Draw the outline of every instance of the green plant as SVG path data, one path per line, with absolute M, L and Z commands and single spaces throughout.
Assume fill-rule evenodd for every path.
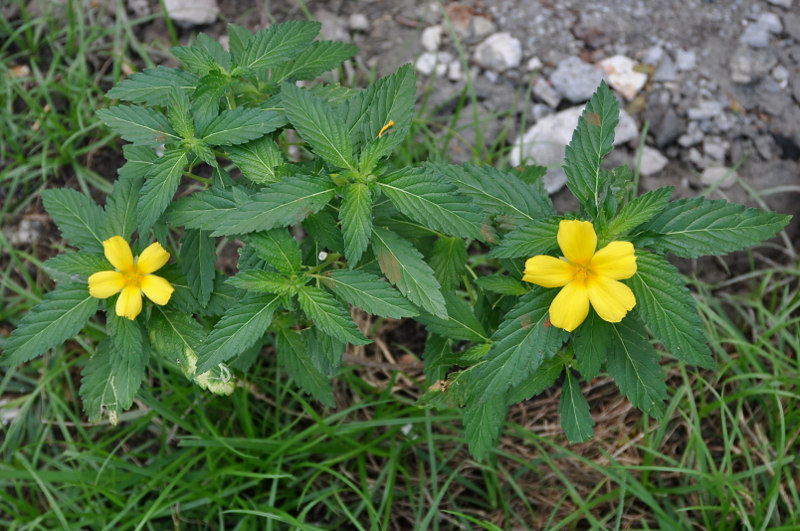
M 107 333 L 84 368 L 81 393 L 90 421 L 106 415 L 113 421 L 134 401 L 152 352 L 199 385 L 222 395 L 233 392 L 232 370 L 248 371 L 266 343 L 274 345 L 279 365 L 312 397 L 333 406 L 330 378 L 339 365 L 346 345 L 370 342 L 351 318 L 349 305 L 386 318 L 415 317 L 430 332 L 423 357 L 430 390 L 422 399 L 429 406 L 463 407 L 469 449 L 480 459 L 496 443 L 508 406 L 542 392 L 564 374 L 560 414 L 567 437 L 572 442 L 589 440 L 593 423 L 578 378 L 591 379 L 605 367 L 632 404 L 658 419 L 665 412 L 666 384 L 650 334 L 680 361 L 704 367 L 714 366 L 693 299 L 676 269 L 663 257 L 668 253 L 686 257 L 732 252 L 771 237 L 787 223 L 789 217 L 720 201 L 693 199 L 670 202 L 672 189 L 666 188 L 636 196 L 629 169 L 601 170 L 601 161 L 610 152 L 619 105 L 607 86 L 601 85 L 580 121 L 564 159 L 569 188 L 581 203 L 580 211 L 558 215 L 541 183 L 542 166 L 500 171 L 487 165 L 426 163 L 416 167 L 396 167 L 389 157 L 411 128 L 416 88 L 410 65 L 360 91 L 331 85 L 297 86 L 341 64 L 356 48 L 342 43 L 317 41 L 318 23 L 289 21 L 252 34 L 231 24 L 229 52 L 202 34 L 195 45 L 172 49 L 183 69 L 153 68 L 132 76 L 109 91 L 108 97 L 132 102 L 99 111 L 100 118 L 126 141 L 125 163 L 103 209 L 77 191 L 56 188 L 43 194 L 45 206 L 74 250 L 51 259 L 43 267 L 61 282 L 21 322 L 5 343 L 2 364 L 24 363 L 77 334 L 99 308 L 105 310 Z M 119 249 L 137 234 L 132 253 L 146 252 L 158 241 L 177 259 L 157 272 L 172 287 L 150 291 L 138 274 L 149 275 L 155 268 L 139 271 Z M 214 267 L 218 246 L 241 241 L 236 275 L 228 277 Z M 292 129 L 302 137 L 304 150 L 295 159 Z M 197 182 L 174 198 L 183 178 Z M 561 291 L 525 284 L 521 280 L 562 287 Z M 155 303 L 141 307 L 140 287 Z M 560 248 L 569 263 L 551 256 Z

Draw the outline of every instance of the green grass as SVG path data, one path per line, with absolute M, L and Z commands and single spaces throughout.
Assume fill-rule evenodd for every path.
M 667 360 L 671 392 L 665 421 L 656 424 L 633 409 L 609 380 L 600 379 L 585 387 L 596 423 L 593 442 L 568 446 L 558 426 L 558 391 L 513 407 L 500 446 L 486 463 L 470 460 L 456 413 L 428 411 L 414 405 L 424 386 L 400 372 L 355 365 L 343 367 L 336 382 L 337 408 L 327 409 L 312 401 L 264 355 L 229 398 L 209 396 L 188 382 L 173 364 L 154 359 L 135 405 L 115 426 L 86 424 L 78 397 L 81 370 L 103 330 L 95 323 L 83 336 L 20 368 L 0 368 L 0 527 L 7 529 L 451 529 L 573 529 L 577 528 L 722 529 L 795 529 L 800 527 L 800 367 L 800 285 L 796 257 L 788 254 L 775 263 L 753 256 L 750 273 L 711 287 L 696 280 L 693 285 L 719 368 L 702 373 Z M 84 17 L 27 16 L 20 22 L 0 21 L 0 153 L 0 200 L 4 228 L 37 207 L 42 188 L 69 185 L 100 198 L 109 191 L 116 168 L 98 164 L 98 156 L 119 162 L 114 139 L 96 121 L 93 110 L 104 105 L 103 91 L 121 76 L 122 56 L 112 50 L 132 50 L 149 63 L 130 23 L 105 28 Z M 50 284 L 37 270 L 52 248 L 15 248 L 0 236 L 2 306 L 0 310 L 0 335 L 5 335 Z M 443 157 L 459 134 L 425 112 L 397 154 L 397 164 L 415 163 L 431 156 Z M 471 158 L 502 163 L 503 142 L 484 138 L 476 123 L 478 141 Z M 32 75 L 23 79 L 7 75 L 10 66 L 28 64 Z M 475 96 L 468 86 L 455 115 Z

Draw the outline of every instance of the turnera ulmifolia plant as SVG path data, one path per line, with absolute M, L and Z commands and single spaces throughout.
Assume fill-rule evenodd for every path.
M 619 105 L 604 83 L 586 107 L 564 159 L 568 187 L 580 202 L 579 211 L 557 214 L 542 184 L 543 167 L 497 169 L 488 165 L 428 163 L 413 167 L 399 167 L 390 156 L 411 130 L 417 86 L 409 65 L 361 90 L 313 81 L 357 52 L 350 44 L 315 40 L 321 26 L 312 22 L 289 22 L 253 33 L 231 24 L 229 51 L 202 34 L 194 45 L 172 49 L 182 67 L 145 69 L 116 84 L 107 97 L 127 102 L 98 111 L 102 121 L 130 144 L 123 147 L 126 162 L 103 209 L 74 189 L 45 190 L 44 205 L 73 249 L 47 261 L 44 266 L 58 283 L 7 338 L 1 360 L 6 366 L 26 362 L 79 333 L 101 308 L 108 337 L 98 340 L 84 369 L 81 392 L 89 419 L 116 419 L 131 405 L 152 357 L 181 371 L 198 386 L 219 394 L 233 393 L 236 371 L 248 371 L 267 344 L 273 345 L 278 365 L 304 390 L 328 407 L 334 404 L 331 384 L 346 346 L 371 342 L 351 318 L 351 305 L 383 318 L 416 318 L 429 332 L 423 357 L 428 388 L 422 404 L 463 408 L 470 451 L 483 458 L 497 439 L 508 406 L 544 391 L 562 377 L 561 420 L 569 441 L 590 439 L 593 422 L 579 384 L 605 370 L 634 405 L 656 418 L 663 416 L 667 387 L 650 334 L 677 360 L 709 369 L 714 364 L 691 293 L 665 254 L 687 257 L 732 252 L 771 237 L 788 222 L 787 216 L 703 198 L 672 201 L 668 187 L 636 196 L 629 169 L 602 170 L 601 163 L 611 149 Z M 236 274 L 228 277 L 215 267 L 217 248 L 234 239 L 241 243 Z M 300 162 L 288 157 L 288 129 L 303 140 Z

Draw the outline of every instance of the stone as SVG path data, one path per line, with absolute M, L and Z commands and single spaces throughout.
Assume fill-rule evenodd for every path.
M 456 2 L 450 2 L 445 7 L 445 11 L 446 17 L 450 20 L 457 35 L 463 39 L 467 36 L 473 16 L 471 7 Z
M 648 64 L 657 67 L 661 62 L 665 55 L 664 49 L 661 46 L 655 45 L 646 50 L 643 54 L 641 58 L 642 63 Z
M 781 22 L 780 18 L 776 13 L 766 12 L 759 15 L 757 19 L 757 23 L 763 27 L 769 32 L 775 34 L 780 34 L 783 30 L 783 26 Z
M 618 22 L 612 13 L 603 13 L 595 11 L 582 10 L 580 14 L 578 23 L 572 29 L 574 36 L 581 40 L 593 48 L 598 48 L 609 45 L 618 40 L 621 34 Z
M 772 71 L 771 74 L 774 79 L 778 82 L 778 85 L 781 90 L 787 87 L 789 82 L 789 72 L 786 68 L 781 65 L 777 65 Z
M 550 78 L 553 88 L 572 103 L 582 103 L 589 100 L 603 79 L 604 74 L 602 70 L 575 57 L 568 57 L 560 62 Z
M 662 60 L 655 73 L 653 79 L 654 82 L 667 82 L 674 81 L 677 77 L 677 66 L 669 55 L 665 55 Z
M 448 64 L 447 76 L 449 80 L 454 82 L 462 79 L 463 77 L 461 62 L 457 59 Z
M 23 218 L 19 223 L 15 230 L 9 229 L 6 236 L 10 245 L 14 247 L 28 246 L 36 242 L 44 231 L 44 227 L 41 221 Z
M 538 99 L 554 109 L 557 108 L 561 100 L 561 96 L 552 87 L 548 82 L 542 79 L 537 79 L 534 84 L 532 90 L 534 96 Z
M 658 150 L 645 145 L 642 149 L 640 156 L 639 169 L 640 175 L 649 176 L 659 173 L 667 165 L 668 159 Z
M 522 58 L 522 49 L 520 41 L 506 32 L 500 32 L 492 35 L 478 45 L 475 51 L 474 57 L 477 64 L 486 69 L 492 71 L 501 72 L 511 68 L 515 68 L 519 66 Z
M 693 70 L 696 66 L 696 54 L 694 50 L 687 50 L 678 49 L 676 52 L 676 59 L 677 69 L 680 71 L 688 71 Z
M 421 43 L 424 49 L 429 52 L 433 52 L 437 51 L 441 43 L 442 38 L 443 28 L 441 25 L 433 25 L 423 30 L 421 34 Z
M 800 13 L 785 13 L 782 17 L 783 22 L 782 26 L 783 26 L 785 32 L 796 41 L 800 42 Z
M 210 24 L 216 21 L 220 11 L 216 0 L 164 0 L 164 6 L 172 21 L 182 27 L 187 28 L 198 25 L 203 25 Z
M 774 160 L 779 157 L 780 153 L 778 148 L 773 138 L 769 135 L 759 135 L 754 140 L 754 144 L 757 151 L 762 158 L 768 161 Z
M 364 14 L 359 13 L 355 13 L 350 15 L 348 19 L 348 25 L 351 30 L 356 31 L 367 31 L 369 28 L 369 22 L 367 18 Z
M 722 189 L 727 189 L 732 187 L 738 181 L 738 175 L 736 171 L 730 168 L 719 166 L 712 166 L 705 169 L 701 174 L 700 178 L 703 185 L 708 186 L 717 186 Z
M 693 146 L 701 142 L 704 136 L 704 134 L 697 121 L 690 122 L 686 132 L 677 139 L 678 144 L 686 148 Z
M 697 148 L 691 147 L 688 151 L 687 160 L 699 168 L 705 168 L 709 166 L 709 163 Z
M 769 3 L 783 8 L 786 9 L 790 9 L 792 6 L 792 0 L 768 0 Z
M 566 175 L 560 165 L 563 161 L 566 147 L 571 140 L 573 131 L 577 126 L 578 120 L 584 110 L 584 106 L 575 106 L 541 118 L 526 132 L 517 139 L 511 149 L 509 159 L 511 166 L 518 166 L 522 161 L 533 162 L 542 165 L 555 167 L 549 168 L 544 178 L 545 187 L 549 193 L 554 193 L 566 184 Z M 638 137 L 638 131 L 634 119 L 626 112 L 620 109 L 620 120 L 615 132 L 614 145 L 619 145 Z
M 777 63 L 777 59 L 774 54 L 769 49 L 761 50 L 755 50 L 746 46 L 740 46 L 732 53 L 729 63 L 729 68 L 732 82 L 739 84 L 750 84 L 759 80 L 773 69 Z
M 705 120 L 712 119 L 722 113 L 724 109 L 723 105 L 719 102 L 715 101 L 701 101 L 694 107 L 688 109 L 688 118 L 691 120 Z
M 527 71 L 532 72 L 540 70 L 544 67 L 544 63 L 537 56 L 533 56 L 526 64 Z
M 730 143 L 721 139 L 720 137 L 712 136 L 705 136 L 702 142 L 704 155 L 710 160 L 717 163 L 717 164 L 724 163 L 727 153 L 730 148 Z
M 552 115 L 555 112 L 553 108 L 543 103 L 535 103 L 532 108 L 532 115 L 534 122 L 537 122 L 546 116 Z
M 598 62 L 598 65 L 606 74 L 610 86 L 616 90 L 626 99 L 630 101 L 641 91 L 647 81 L 647 75 L 643 73 L 635 71 L 636 62 L 631 58 L 621 55 L 616 55 Z
M 661 149 L 665 148 L 673 143 L 685 132 L 686 128 L 685 124 L 673 109 L 669 107 L 656 119 L 651 120 L 650 132 L 654 135 L 656 146 Z
M 448 65 L 452 60 L 452 55 L 445 52 L 438 53 L 430 52 L 425 52 L 420 55 L 415 63 L 415 69 L 423 75 L 429 76 L 435 72 L 438 77 L 444 76 L 448 70 Z
M 482 16 L 476 16 L 471 19 L 467 32 L 466 42 L 470 44 L 473 43 L 477 43 L 495 32 L 497 28 L 493 22 L 487 18 Z
M 148 0 L 127 0 L 126 4 L 128 9 L 134 13 L 138 17 L 142 17 L 147 16 L 151 14 L 150 8 Z
M 740 42 L 749 46 L 752 48 L 766 48 L 769 44 L 770 34 L 766 27 L 757 22 L 747 26 L 740 37 Z
M 350 42 L 351 40 L 350 34 L 345 25 L 344 21 L 339 17 L 333 13 L 324 9 L 319 9 L 314 14 L 314 20 L 318 21 L 321 25 L 320 34 L 324 40 Z

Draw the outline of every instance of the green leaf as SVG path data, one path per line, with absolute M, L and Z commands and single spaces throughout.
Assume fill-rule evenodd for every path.
M 226 89 L 231 83 L 231 79 L 226 75 L 218 71 L 212 71 L 200 78 L 192 95 L 192 112 L 194 116 L 195 128 L 198 131 L 204 131 L 212 121 L 219 115 L 220 105 L 220 100 L 225 94 Z
M 204 141 L 211 145 L 230 145 L 241 144 L 260 137 L 275 130 L 286 123 L 284 116 L 279 113 L 269 110 L 241 107 L 231 110 L 225 110 L 205 127 L 201 136 Z
M 639 225 L 648 221 L 665 208 L 668 203 L 673 191 L 673 187 L 664 187 L 646 193 L 636 198 L 624 205 L 615 218 L 611 220 L 606 228 L 605 232 L 610 240 L 625 234 Z
M 630 283 L 636 299 L 635 313 L 641 316 L 655 337 L 677 358 L 687 363 L 705 368 L 713 368 L 714 362 L 703 332 L 703 325 L 697 313 L 695 301 L 688 289 L 682 276 L 677 269 L 663 258 L 642 250 L 636 250 L 637 271 Z
M 540 394 L 553 385 L 564 369 L 564 360 L 558 355 L 543 362 L 535 372 L 529 377 L 523 380 L 509 390 L 506 396 L 506 404 L 509 406 L 529 399 Z
M 357 264 L 368 245 L 372 234 L 372 195 L 370 189 L 365 183 L 351 183 L 345 190 L 344 196 L 340 210 L 340 218 L 345 250 L 345 256 L 351 269 Z
M 0 365 L 14 365 L 22 363 L 41 355 L 49 348 L 61 344 L 78 333 L 97 309 L 99 300 L 89 294 L 87 285 L 65 284 L 46 294 L 43 300 L 28 312 L 14 331 L 13 330 L 5 344 L 3 354 L 0 358 Z
M 194 138 L 194 124 L 190 109 L 190 103 L 186 92 L 175 89 L 172 93 L 169 99 L 168 104 L 167 116 L 174 129 L 182 138 L 190 140 Z
M 299 333 L 294 330 L 281 328 L 277 333 L 275 345 L 279 363 L 298 384 L 302 389 L 324 404 L 331 407 L 335 405 L 332 389 L 328 378 L 313 360 L 310 352 Z
M 182 237 L 179 252 L 181 263 L 181 268 L 185 274 L 194 296 L 202 307 L 206 306 L 213 288 L 215 273 L 216 251 L 214 238 L 210 237 L 207 231 L 187 229 Z
M 221 220 L 239 209 L 231 193 L 215 187 L 202 192 L 195 193 L 190 196 L 180 198 L 169 206 L 166 213 L 166 219 L 174 226 L 183 226 L 194 229 L 201 228 L 209 229 L 218 226 Z
M 303 222 L 303 227 L 309 235 L 318 243 L 320 248 L 326 248 L 331 251 L 344 254 L 344 244 L 341 232 L 337 225 L 336 220 L 332 214 L 326 210 L 323 210 L 307 217 Z
M 147 358 L 141 351 L 119 350 L 109 337 L 98 344 L 96 352 L 88 361 L 82 373 L 80 392 L 84 408 L 90 422 L 99 422 L 105 413 L 111 424 L 116 425 L 120 414 L 131 406 L 144 377 Z
M 339 66 L 343 62 L 353 56 L 358 51 L 358 47 L 343 42 L 325 41 L 316 41 L 307 46 L 300 54 L 290 61 L 272 69 L 270 82 L 280 83 L 286 80 L 312 80 L 321 74 Z
M 227 279 L 228 283 L 240 289 L 244 289 L 249 291 L 279 294 L 283 294 L 288 292 L 292 285 L 290 279 L 279 273 L 271 272 L 260 270 L 244 270 L 238 272 L 236 275 Z
M 355 270 L 338 270 L 327 273 L 323 280 L 326 286 L 330 287 L 334 293 L 347 302 L 374 315 L 398 319 L 415 315 L 419 313 L 415 306 L 382 279 L 365 271 Z
M 43 190 L 41 194 L 44 206 L 48 213 L 54 220 L 64 238 L 72 245 L 86 252 L 103 254 L 104 250 L 102 242 L 110 236 L 107 231 L 105 212 L 91 199 L 77 191 L 65 188 Z
M 447 318 L 447 312 L 439 284 L 432 270 L 425 262 L 420 252 L 406 240 L 387 230 L 373 226 L 372 247 L 381 269 L 389 282 L 396 286 L 404 296 L 430 313 L 442 318 Z
M 134 105 L 119 105 L 106 109 L 100 109 L 97 114 L 101 121 L 124 139 L 135 144 L 156 146 L 170 142 L 175 142 L 180 140 L 164 115 L 154 110 Z
M 342 358 L 346 347 L 345 343 L 339 341 L 315 328 L 306 329 L 301 332 L 301 337 L 314 365 L 320 369 L 323 373 L 329 377 L 333 376 L 336 370 L 341 364 Z
M 254 37 L 253 33 L 249 30 L 239 25 L 233 24 L 228 24 L 229 46 L 231 57 L 231 65 L 237 65 L 241 64 L 244 53 L 250 42 Z
M 294 21 L 284 23 L 274 24 L 258 32 L 249 39 L 236 65 L 242 69 L 257 71 L 274 67 L 291 59 L 302 50 L 310 45 L 319 32 L 321 27 L 320 22 Z
M 546 254 L 558 247 L 557 236 L 559 225 L 559 219 L 548 218 L 550 219 L 539 219 L 527 222 L 519 226 L 505 236 L 499 245 L 490 251 L 489 257 L 498 258 L 532 257 L 541 254 Z
M 53 257 L 44 262 L 43 267 L 51 276 L 61 276 L 59 280 L 63 279 L 67 281 L 79 282 L 80 281 L 85 282 L 87 277 L 99 271 L 110 270 L 114 267 L 102 256 L 81 252 L 68 251 L 68 252 Z
M 721 200 L 706 200 L 695 198 L 671 202 L 662 212 L 642 228 L 657 234 L 645 239 L 642 243 L 659 252 L 671 252 L 678 256 L 693 258 L 705 255 L 720 255 L 746 248 L 772 237 L 789 222 L 791 216 L 764 211 L 754 208 L 746 208 L 742 205 Z
M 566 375 L 562 389 L 562 393 L 559 405 L 559 414 L 561 418 L 561 424 L 569 442 L 573 444 L 589 441 L 593 436 L 593 428 L 594 422 L 591 416 L 588 402 L 582 393 L 577 380 L 568 369 Z
M 612 341 L 611 348 L 608 352 L 607 369 L 619 388 L 628 398 L 634 406 L 658 419 L 663 417 L 665 410 L 664 402 L 667 398 L 665 377 L 658 362 L 659 357 L 646 337 L 641 324 L 633 316 L 628 316 L 619 323 L 611 324 L 612 331 Z
M 472 369 L 471 389 L 485 397 L 502 396 L 506 391 L 534 373 L 544 361 L 554 356 L 569 335 L 564 330 L 551 326 L 548 319 L 549 307 L 558 290 L 538 288 L 521 297 L 515 306 L 508 312 L 499 328 L 492 336 L 492 346 L 484 362 Z
M 196 46 L 180 46 L 171 48 L 170 53 L 177 58 L 185 69 L 198 75 L 202 76 L 213 70 L 219 70 L 221 67 L 209 51 L 202 47 Z
M 146 233 L 159 218 L 173 198 L 180 182 L 184 170 L 187 164 L 187 156 L 184 151 L 176 150 L 165 153 L 154 165 L 148 173 L 142 189 L 138 204 L 138 221 L 140 234 Z
M 188 92 L 194 89 L 197 82 L 197 76 L 177 68 L 168 68 L 160 65 L 154 68 L 148 68 L 139 73 L 134 73 L 128 78 L 119 82 L 105 94 L 108 99 L 118 99 L 136 103 L 142 103 L 148 106 L 159 106 L 166 105 L 171 93 L 175 89 Z
M 303 286 L 298 293 L 298 301 L 302 309 L 320 330 L 343 342 L 359 345 L 366 344 L 370 342 L 361 332 L 353 321 L 348 308 L 344 306 L 329 294 L 321 289 L 310 286 Z
M 303 220 L 306 216 L 323 208 L 334 195 L 334 185 L 328 178 L 301 175 L 288 178 L 268 186 L 245 201 L 239 202 L 236 210 L 219 219 L 215 224 L 207 223 L 203 228 L 214 229 L 213 236 L 240 234 L 296 224 Z
M 522 282 L 508 275 L 494 275 L 490 276 L 482 276 L 477 278 L 474 282 L 480 287 L 485 290 L 503 295 L 517 296 L 525 294 L 528 290 Z
M 284 228 L 267 231 L 258 232 L 248 235 L 246 242 L 252 245 L 258 256 L 285 275 L 300 274 L 302 259 L 300 247 L 296 239 Z
M 461 276 L 466 272 L 467 256 L 467 246 L 465 241 L 461 238 L 441 236 L 434 243 L 433 249 L 430 256 L 429 263 L 434 272 L 435 277 L 440 284 L 443 291 L 448 291 L 457 289 L 461 283 Z
M 211 332 L 201 346 L 198 355 L 198 362 L 197 373 L 202 374 L 218 364 L 236 356 L 252 345 L 262 337 L 267 328 L 271 324 L 274 313 L 280 304 L 280 296 L 266 295 L 253 295 L 242 300 L 236 305 L 228 309 L 224 316 L 218 321 Z
M 187 377 L 193 377 L 196 372 L 197 355 L 201 344 L 207 335 L 202 327 L 190 314 L 168 310 L 155 304 L 147 326 L 151 345 L 155 352 L 172 363 L 177 363 Z
M 489 341 L 488 335 L 480 322 L 476 318 L 470 305 L 460 297 L 451 292 L 444 294 L 448 315 L 447 319 L 425 314 L 418 316 L 416 320 L 426 326 L 429 332 L 455 340 L 462 340 L 482 343 Z
M 465 197 L 458 194 L 454 186 L 435 176 L 431 172 L 421 168 L 407 168 L 381 178 L 379 185 L 384 193 L 403 214 L 422 224 L 451 236 L 486 240 L 486 229 L 483 225 L 484 218 Z
M 285 162 L 284 156 L 273 139 L 265 136 L 247 143 L 229 147 L 227 151 L 230 158 L 241 171 L 243 176 L 255 183 L 262 184 L 277 182 L 280 180 L 276 172 L 276 168 Z
M 497 444 L 507 413 L 507 408 L 502 396 L 495 396 L 484 400 L 469 400 L 464 411 L 465 436 L 472 456 L 479 461 L 483 460 Z
M 216 64 L 223 70 L 226 71 L 230 70 L 230 64 L 231 60 L 230 55 L 217 40 L 201 32 L 197 37 L 196 45 L 201 47 L 207 51 L 211 56 Z
M 570 144 L 566 147 L 564 169 L 567 176 L 567 185 L 581 204 L 589 207 L 589 211 L 596 214 L 600 205 L 603 186 L 600 173 L 602 160 L 613 149 L 614 131 L 618 121 L 619 105 L 614 94 L 603 81 L 587 105 L 574 133 Z
M 422 356 L 424 363 L 424 373 L 426 377 L 426 384 L 430 386 L 436 382 L 445 378 L 447 374 L 447 369 L 453 364 L 449 361 L 453 356 L 450 340 L 435 334 L 429 334 L 427 338 L 424 350 Z
M 344 168 L 353 169 L 352 150 L 351 140 L 342 118 L 326 103 L 320 98 L 307 90 L 285 83 L 281 87 L 281 95 L 287 116 L 294 127 L 311 147 L 315 154 L 337 168 Z
M 142 365 L 146 365 L 148 349 L 145 346 L 142 330 L 138 322 L 117 315 L 115 311 L 107 311 L 106 316 L 106 320 L 110 336 L 113 342 L 114 347 L 117 352 L 132 355 L 134 354 L 142 359 Z
M 144 180 L 144 172 L 136 177 L 131 177 L 120 175 L 119 179 L 115 182 L 113 190 L 106 201 L 105 210 L 105 216 L 107 227 L 107 233 L 121 236 L 128 242 L 137 227 L 137 212 L 139 196 Z M 130 160 L 125 165 L 131 164 Z
M 577 360 L 577 368 L 585 380 L 590 380 L 599 374 L 603 364 L 606 360 L 608 351 L 611 345 L 613 331 L 609 323 L 600 318 L 594 310 L 591 310 L 586 319 L 577 329 L 574 335 L 573 344 Z

